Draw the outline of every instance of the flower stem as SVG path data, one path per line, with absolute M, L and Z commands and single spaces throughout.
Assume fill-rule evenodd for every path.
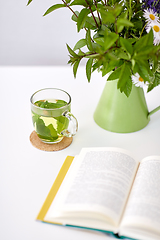
M 70 11 L 71 9 L 71 11 L 76 17 L 77 19 L 78 17 L 78 16 L 68 4 L 63 0 L 62 1 L 66 6 L 66 8 L 67 6 Z M 84 28 L 86 31 L 88 30 L 84 27 Z
M 140 39 L 141 38 L 144 30 L 147 24 L 147 22 L 144 26 L 140 35 Z
M 96 24 L 97 28 L 99 28 L 98 24 L 96 20 L 92 10 L 90 6 L 87 1 L 87 0 L 84 1 L 87 3 L 87 4 L 91 13 L 94 20 Z
M 101 20 L 100 15 L 97 8 L 97 4 L 96 0 L 94 0 L 95 5 L 97 12 L 98 18 L 101 26 L 102 23 Z
M 67 7 L 71 10 L 74 15 L 78 18 L 77 14 L 74 12 L 72 8 L 70 8 L 70 6 L 63 0 L 62 1 L 66 6 Z

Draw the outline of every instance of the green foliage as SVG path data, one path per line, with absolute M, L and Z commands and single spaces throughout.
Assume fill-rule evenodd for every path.
M 71 6 L 76 5 L 80 5 L 86 7 L 87 7 L 87 4 L 85 0 L 75 0 L 69 5 Z
M 56 126 L 56 130 L 53 125 L 54 124 L 45 125 L 45 123 L 41 115 L 39 115 L 32 111 L 32 117 L 34 126 L 36 126 L 36 131 L 38 135 L 41 139 L 45 139 L 48 141 L 55 141 L 59 136 L 63 130 L 67 128 L 68 124 L 68 120 L 67 118 L 62 116 L 52 118 L 56 120 L 57 120 Z M 42 100 L 35 102 L 35 105 L 41 108 L 44 108 L 46 112 L 49 109 L 56 109 L 62 107 L 67 104 L 66 102 L 62 100 L 58 100 L 54 103 L 55 102 L 50 102 Z M 44 116 L 43 117 L 44 119 Z
M 81 39 L 75 44 L 77 45 L 75 45 L 73 50 L 75 51 L 75 50 L 83 48 L 86 44 L 87 44 L 86 39 Z
M 44 13 L 43 17 L 44 16 L 54 11 L 55 10 L 56 10 L 60 8 L 66 7 L 66 5 L 64 4 L 56 4 L 52 6 Z
M 66 105 L 67 103 L 63 100 L 58 100 L 55 102 L 49 102 L 46 100 L 47 101 L 40 100 L 36 102 L 35 101 L 35 105 L 41 108 L 50 109 L 54 109 L 62 107 Z
M 33 1 L 31 0 L 29 0 L 27 4 L 28 5 Z
M 90 32 L 90 30 L 89 28 L 86 32 L 86 40 L 87 46 L 89 51 L 93 52 L 93 46 Z
M 88 10 L 90 9 L 84 8 L 80 11 L 77 22 L 77 30 L 78 32 L 83 28 L 86 21 L 86 19 L 90 11 Z
M 148 92 L 152 90 L 152 89 L 160 84 L 160 72 L 155 72 L 155 78 L 154 76 L 153 82 L 150 83 L 148 87 Z
M 86 68 L 86 75 L 89 82 L 90 82 L 91 75 L 92 65 L 93 63 L 93 59 L 91 58 L 87 61 Z
M 128 0 L 124 1 L 118 0 L 107 0 L 62 0 L 62 4 L 55 4 L 46 11 L 44 15 L 46 15 L 60 8 L 68 8 L 73 14 L 71 18 L 75 23 L 77 27 L 77 32 L 84 30 L 84 37 L 76 43 L 73 49 L 67 45 L 67 47 L 69 54 L 69 59 L 68 63 L 72 65 L 74 77 L 76 77 L 78 67 L 82 59 L 86 59 L 86 75 L 89 82 L 93 71 L 98 70 L 102 72 L 102 76 L 105 76 L 112 71 L 107 80 L 112 81 L 118 78 L 118 84 L 117 86 L 119 90 L 129 96 L 132 89 L 132 80 L 131 78 L 133 74 L 138 73 L 143 78 L 144 82 L 148 82 L 148 91 L 152 90 L 155 87 L 160 84 L 160 75 L 157 69 L 160 65 L 160 46 L 155 46 L 153 43 L 154 37 L 152 29 L 149 33 L 146 32 L 145 27 L 146 23 L 143 16 L 142 3 L 138 0 Z M 74 10 L 75 6 L 78 6 L 79 11 Z M 29 0 L 28 3 L 29 5 L 32 0 Z
M 128 53 L 130 58 L 131 58 L 131 57 L 133 53 L 133 49 L 132 45 L 129 40 L 121 37 L 120 40 L 120 44 L 124 50 Z

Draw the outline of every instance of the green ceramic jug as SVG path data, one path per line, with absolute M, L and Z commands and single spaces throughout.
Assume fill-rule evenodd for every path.
M 112 81 L 107 81 L 105 86 L 98 104 L 94 113 L 94 119 L 97 124 L 102 128 L 112 132 L 123 133 L 128 133 L 137 131 L 145 127 L 149 123 L 150 119 L 150 115 L 159 110 L 160 110 L 160 106 L 153 110 L 154 111 L 148 112 L 147 106 L 143 89 L 139 87 L 132 86 L 132 90 L 130 96 L 128 97 L 123 93 L 121 93 L 117 87 L 117 80 Z

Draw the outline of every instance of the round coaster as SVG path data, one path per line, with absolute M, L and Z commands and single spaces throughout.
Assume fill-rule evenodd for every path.
M 64 149 L 70 145 L 72 143 L 73 137 L 64 137 L 59 143 L 51 144 L 43 143 L 39 138 L 35 131 L 33 131 L 30 136 L 30 141 L 34 147 L 35 147 L 41 150 L 46 151 L 58 151 Z

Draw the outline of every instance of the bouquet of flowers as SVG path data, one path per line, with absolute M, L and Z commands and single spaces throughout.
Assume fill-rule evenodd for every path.
M 90 81 L 92 72 L 98 70 L 102 72 L 102 76 L 109 75 L 107 80 L 110 81 L 118 79 L 117 87 L 122 92 L 129 96 L 132 89 L 132 84 L 134 84 L 138 87 L 143 87 L 144 83 L 146 85 L 149 92 L 155 87 L 160 84 L 160 0 L 62 0 L 62 3 L 55 4 L 48 9 L 44 14 L 44 16 L 60 8 L 68 8 L 73 14 L 71 19 L 77 24 L 77 32 L 84 30 L 84 37 L 77 42 L 73 48 L 67 45 L 69 53 L 70 59 L 68 63 L 73 66 L 73 71 L 75 78 L 78 67 L 82 59 L 86 58 L 86 74 L 88 81 Z M 78 6 L 79 11 L 73 9 Z M 29 5 L 33 0 L 28 0 Z

